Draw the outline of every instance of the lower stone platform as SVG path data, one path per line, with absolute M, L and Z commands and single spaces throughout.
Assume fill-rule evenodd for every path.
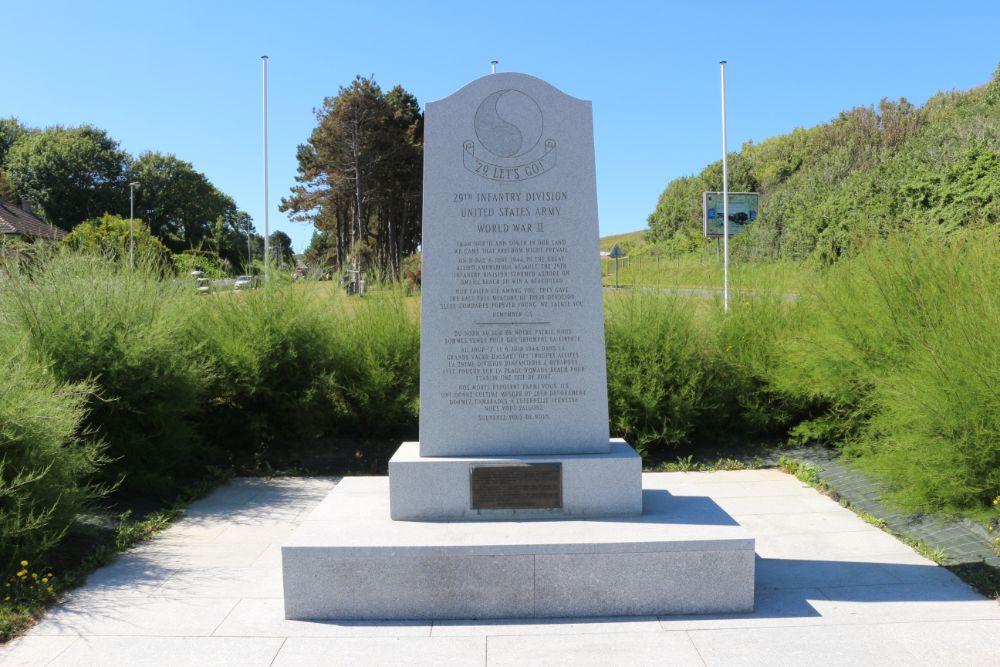
M 389 514 L 389 486 L 387 477 L 345 477 L 282 547 L 285 616 L 289 619 L 384 620 L 610 616 L 751 612 L 754 599 L 754 539 L 708 497 L 674 497 L 664 488 L 651 488 L 652 479 L 644 475 L 643 514 L 636 517 L 438 522 L 392 521 Z

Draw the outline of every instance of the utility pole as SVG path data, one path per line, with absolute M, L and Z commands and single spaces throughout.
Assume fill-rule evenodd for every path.
M 135 266 L 135 255 L 134 232 L 134 190 L 141 185 L 137 182 L 129 182 L 130 192 L 130 264 L 131 269 L 134 270 Z
M 720 61 L 721 77 L 722 123 L 723 174 L 723 244 L 724 248 L 723 252 L 724 274 L 724 312 L 729 312 L 729 283 L 728 279 L 729 267 L 729 226 L 728 203 L 728 169 L 726 115 L 725 60 Z
M 267 96 L 267 71 L 268 55 L 261 56 L 263 72 L 263 165 L 264 187 L 264 277 L 266 283 L 268 279 L 269 263 L 269 213 L 268 180 L 268 119 Z

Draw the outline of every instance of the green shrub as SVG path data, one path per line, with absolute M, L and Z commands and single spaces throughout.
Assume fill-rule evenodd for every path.
M 607 302 L 605 322 L 610 425 L 612 436 L 625 438 L 642 454 L 664 453 L 665 448 L 673 447 L 686 440 L 702 416 L 717 408 L 717 397 L 714 391 L 715 374 L 706 345 L 711 346 L 698 326 L 695 303 L 688 299 L 640 292 L 618 296 Z
M 386 285 L 363 299 L 349 299 L 329 283 L 297 285 L 273 282 L 262 289 L 199 301 L 194 327 L 204 346 L 206 361 L 213 369 L 212 399 L 203 424 L 206 437 L 238 454 L 259 457 L 276 447 L 289 447 L 304 439 L 319 435 L 363 434 L 368 435 L 399 434 L 415 435 L 416 427 L 419 363 L 419 325 L 409 309 L 416 303 Z
M 718 430 L 728 425 L 729 430 L 768 432 L 781 431 L 806 414 L 811 404 L 809 396 L 793 391 L 786 391 L 778 384 L 775 372 L 787 354 L 787 337 L 795 335 L 802 325 L 802 309 L 779 293 L 762 290 L 737 289 L 732 292 L 730 313 L 725 314 L 718 308 L 711 312 L 711 328 L 718 342 L 714 352 L 719 371 L 718 385 L 721 396 L 719 407 L 706 426 Z
M 893 484 L 897 501 L 919 510 L 967 511 L 986 508 L 1000 487 L 1000 327 L 1000 298 L 995 286 L 1000 278 L 1000 233 L 987 227 L 943 238 L 940 234 L 913 232 L 870 244 L 854 258 L 837 264 L 807 307 L 810 314 L 777 375 L 786 390 L 823 401 L 827 408 L 817 419 L 798 426 L 797 435 L 838 439 L 859 462 Z
M 212 298 L 198 301 L 192 324 L 193 335 L 202 344 L 205 363 L 212 368 L 209 409 L 201 426 L 206 438 L 239 455 L 261 455 L 277 441 L 285 442 L 312 434 L 335 417 L 322 390 L 324 379 L 333 369 L 332 330 L 336 325 L 338 308 L 335 304 L 320 304 L 306 291 L 290 284 L 273 281 L 258 289 L 236 293 L 224 293 Z
M 7 581 L 22 560 L 34 563 L 43 558 L 47 551 L 57 544 L 78 513 L 92 500 L 101 494 L 101 489 L 90 484 L 89 480 L 103 462 L 101 445 L 79 436 L 91 387 L 84 383 L 61 384 L 45 365 L 26 352 L 24 342 L 9 333 L 0 337 L 0 489 L 0 581 Z
M 93 382 L 94 390 L 88 403 L 86 426 L 106 441 L 112 463 L 103 469 L 104 479 L 110 481 L 125 474 L 125 487 L 148 492 L 172 484 L 175 476 L 193 473 L 204 463 L 193 424 L 200 411 L 206 384 L 205 368 L 198 357 L 198 342 L 188 334 L 190 291 L 176 282 L 162 280 L 159 265 L 140 259 L 136 271 L 105 257 L 61 251 L 35 263 L 30 272 L 15 274 L 0 293 L 1 325 L 24 337 L 34 358 L 50 360 L 50 369 L 61 383 Z
M 419 321 L 415 314 L 417 302 L 406 298 L 398 286 L 368 295 L 355 309 L 352 316 L 341 320 L 333 331 L 338 370 L 330 378 L 332 395 L 340 398 L 347 409 L 343 426 L 351 432 L 380 436 L 393 435 L 416 437 L 419 406 Z

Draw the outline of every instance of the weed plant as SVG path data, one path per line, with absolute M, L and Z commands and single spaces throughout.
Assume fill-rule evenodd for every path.
M 819 430 L 806 423 L 798 432 L 820 434 L 825 427 L 846 438 L 846 450 L 864 466 L 893 484 L 896 500 L 913 509 L 956 512 L 987 508 L 1000 487 L 1000 327 L 1000 298 L 995 288 L 1000 275 L 1000 232 L 983 228 L 943 238 L 932 234 L 897 236 L 869 245 L 856 257 L 835 265 L 811 306 L 810 325 L 800 340 L 807 341 L 797 367 L 799 392 L 811 391 L 826 398 L 829 405 Z
M 199 466 L 198 436 L 195 427 L 205 393 L 207 370 L 198 353 L 199 342 L 190 338 L 188 295 L 179 283 L 164 279 L 156 262 L 140 260 L 134 270 L 105 256 L 62 251 L 40 259 L 30 269 L 14 273 L 0 292 L 0 311 L 9 334 L 23 339 L 29 356 L 47 366 L 60 383 L 91 383 L 85 427 L 107 443 L 110 463 L 104 467 L 103 480 L 114 483 L 123 477 L 126 488 L 148 492 L 170 484 L 174 477 Z
M 206 438 L 241 458 L 262 456 L 277 442 L 288 442 L 308 434 L 329 416 L 330 407 L 324 400 L 322 385 L 333 366 L 332 331 L 341 310 L 336 303 L 320 304 L 292 285 L 275 281 L 255 290 L 236 293 L 219 293 L 193 301 L 192 337 L 200 343 L 206 364 L 210 369 L 209 404 L 201 426 Z
M 92 386 L 85 383 L 67 384 L 58 381 L 46 365 L 25 352 L 25 343 L 5 332 L 0 338 L 0 497 L 0 575 L 13 572 L 16 564 L 23 560 L 34 562 L 60 540 L 77 515 L 105 491 L 89 482 L 103 461 L 101 445 L 93 440 L 79 437 L 80 427 L 86 416 L 86 407 Z
M 372 292 L 354 310 L 352 318 L 342 318 L 332 330 L 337 372 L 327 378 L 327 393 L 342 409 L 342 425 L 348 432 L 376 436 L 397 435 L 416 436 L 419 405 L 419 317 L 399 284 L 386 284 L 377 292 Z
M 673 447 L 687 440 L 702 416 L 717 409 L 719 398 L 716 393 L 717 369 L 712 363 L 712 342 L 706 340 L 696 315 L 697 304 L 689 300 L 654 293 L 635 292 L 607 299 L 605 319 L 610 426 L 613 436 L 626 438 L 641 454 L 650 454 L 654 448 Z

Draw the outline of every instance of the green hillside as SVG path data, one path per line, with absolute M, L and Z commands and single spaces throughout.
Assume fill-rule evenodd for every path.
M 642 245 L 646 236 L 647 230 L 640 230 L 631 232 L 607 236 L 600 238 L 600 251 L 609 251 L 615 244 L 619 244 L 624 251 L 630 247 L 634 247 Z
M 989 83 L 967 92 L 940 92 L 918 108 L 905 100 L 882 100 L 877 107 L 859 107 L 843 113 L 829 123 L 770 138 L 759 144 L 748 143 L 730 157 L 730 191 L 759 191 L 762 196 L 759 220 L 733 243 L 735 256 L 751 260 L 775 259 L 812 260 L 827 264 L 858 247 L 863 239 L 917 226 L 946 234 L 959 228 L 997 223 L 1000 218 L 1000 68 Z M 702 244 L 702 191 L 721 191 L 721 159 L 696 174 L 669 182 L 648 222 L 651 229 L 645 240 L 671 252 L 688 252 Z

